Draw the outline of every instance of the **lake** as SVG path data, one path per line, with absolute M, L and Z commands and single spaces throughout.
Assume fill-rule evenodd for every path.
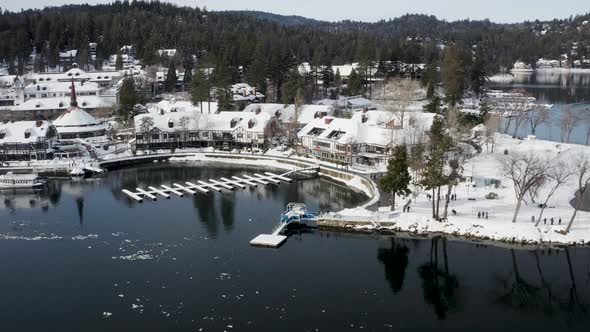
M 561 142 L 561 118 L 563 109 L 571 108 L 579 113 L 585 120 L 579 122 L 571 134 L 570 143 L 586 144 L 590 126 L 590 73 L 539 71 L 534 73 L 521 73 L 515 75 L 515 81 L 511 83 L 491 83 L 488 88 L 509 91 L 516 89 L 524 90 L 530 95 L 536 98 L 540 103 L 553 105 L 551 112 L 551 120 L 537 127 L 537 138 Z M 526 136 L 530 134 L 530 125 L 524 123 L 517 132 L 518 136 Z M 512 134 L 514 130 L 513 125 L 508 132 Z
M 305 202 L 310 211 L 332 211 L 361 204 L 368 198 L 339 184 L 323 179 L 308 179 L 288 184 L 137 204 L 123 195 L 121 189 L 255 173 L 261 170 L 250 168 L 201 167 L 165 163 L 113 171 L 97 181 L 53 181 L 44 193 L 1 192 L 3 203 L 0 208 L 0 259 L 2 263 L 0 317 L 4 331 L 392 331 L 403 329 L 448 331 L 465 330 L 526 330 L 547 331 L 570 330 L 587 331 L 590 327 L 590 250 L 585 248 L 529 250 L 502 248 L 441 238 L 427 239 L 404 236 L 338 232 L 310 229 L 292 230 L 286 244 L 279 249 L 253 248 L 248 242 L 257 235 L 271 231 L 288 202 Z

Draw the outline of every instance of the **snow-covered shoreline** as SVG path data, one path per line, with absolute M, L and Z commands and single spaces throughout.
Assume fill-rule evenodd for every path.
M 300 167 L 284 162 L 287 160 L 276 159 L 271 156 L 247 155 L 215 153 L 196 153 L 195 155 L 188 157 L 171 158 L 171 162 L 212 162 L 237 165 L 255 166 L 266 167 L 291 171 L 299 169 Z M 356 191 L 362 192 L 370 199 L 362 205 L 363 208 L 374 204 L 379 200 L 380 196 L 379 192 L 374 183 L 370 187 L 365 183 L 361 177 L 345 170 L 333 171 L 347 174 L 352 179 L 346 180 L 320 171 L 319 175 L 323 177 L 329 178 L 345 185 Z M 296 158 L 289 158 L 290 161 L 311 167 L 322 165 L 311 163 L 310 161 Z M 251 158 L 256 156 L 256 160 Z
M 566 225 L 541 225 L 536 228 L 532 222 L 513 223 L 509 220 L 504 221 L 500 220 L 483 219 L 469 220 L 471 218 L 451 217 L 445 222 L 436 221 L 428 217 L 411 213 L 387 212 L 374 213 L 361 208 L 340 211 L 336 214 L 331 214 L 323 216 L 329 222 L 323 227 L 334 228 L 340 228 L 353 231 L 368 232 L 366 231 L 385 233 L 400 232 L 409 234 L 413 236 L 435 236 L 439 235 L 450 236 L 468 241 L 489 241 L 494 245 L 503 244 L 533 246 L 590 246 L 590 241 L 588 229 L 575 229 L 566 235 L 556 232 L 563 229 Z

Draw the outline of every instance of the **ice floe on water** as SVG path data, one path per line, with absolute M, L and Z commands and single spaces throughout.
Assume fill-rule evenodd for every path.
M 17 240 L 30 241 L 53 240 L 68 240 L 79 241 L 91 239 L 97 239 L 100 237 L 95 234 L 82 235 L 70 236 L 62 236 L 55 234 L 47 234 L 41 233 L 34 235 L 22 235 L 4 234 L 0 234 L 0 240 Z
M 87 235 L 80 235 L 74 236 L 70 239 L 75 240 L 80 240 L 93 239 L 97 239 L 100 237 L 96 234 L 91 234 Z
M 126 260 L 130 261 L 143 260 L 150 260 L 154 259 L 154 256 L 149 253 L 151 252 L 147 251 L 139 250 L 139 251 L 133 254 L 124 256 L 113 256 L 112 259 Z

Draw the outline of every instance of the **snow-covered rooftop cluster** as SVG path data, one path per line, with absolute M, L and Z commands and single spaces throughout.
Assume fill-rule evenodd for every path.
M 44 139 L 53 135 L 55 135 L 55 129 L 52 124 L 46 121 L 20 121 L 16 122 L 0 123 L 0 144 L 9 143 L 34 143 L 41 139 Z
M 277 118 L 277 120 L 283 123 L 294 123 L 296 112 L 295 105 L 291 104 L 251 104 L 244 109 L 244 112 L 251 112 L 255 113 L 257 112 L 266 113 Z M 323 105 L 302 105 L 298 112 L 297 122 L 301 125 L 307 124 L 315 118 L 321 116 L 332 115 L 335 107 Z
M 355 113 L 351 119 L 339 118 L 335 118 L 330 116 L 318 117 L 309 122 L 298 134 L 298 138 L 311 137 L 321 140 L 331 141 L 341 144 L 350 144 L 361 143 L 384 146 L 391 144 L 392 141 L 401 144 L 414 144 L 417 137 L 412 137 L 413 135 L 422 134 L 431 127 L 435 114 L 427 113 L 407 113 L 404 117 L 404 126 L 398 126 L 397 123 L 401 120 L 391 112 L 377 111 Z
M 198 130 L 219 131 L 232 131 L 240 128 L 248 132 L 264 132 L 272 118 L 269 114 L 265 113 L 235 112 L 223 112 L 215 114 L 210 114 L 191 111 L 186 112 L 174 112 L 162 114 L 145 114 L 139 115 L 134 118 L 135 129 L 137 133 L 143 132 L 142 125 L 147 117 L 153 120 L 153 127 L 165 132 L 176 132 L 181 130 L 194 131 Z
M 66 110 L 70 105 L 69 97 L 65 97 L 61 98 L 51 98 L 31 99 L 19 105 L 15 106 L 12 110 L 16 112 L 29 111 L 59 110 Z M 96 96 L 84 96 L 78 98 L 78 104 L 84 108 L 88 109 L 107 108 L 113 108 L 113 103 L 108 101 L 107 99 Z

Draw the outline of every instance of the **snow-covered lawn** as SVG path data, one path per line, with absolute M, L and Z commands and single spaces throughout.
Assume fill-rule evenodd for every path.
M 452 191 L 457 195 L 457 200 L 450 202 L 447 222 L 439 222 L 432 219 L 431 201 L 426 197 L 426 193 L 420 192 L 413 200 L 409 213 L 399 213 L 405 201 L 401 198 L 397 199 L 398 205 L 395 213 L 389 213 L 382 208 L 380 213 L 359 209 L 345 210 L 338 213 L 343 218 L 366 219 L 372 221 L 378 220 L 383 227 L 398 231 L 425 233 L 438 233 L 510 242 L 535 243 L 590 244 L 590 213 L 579 211 L 569 234 L 564 235 L 557 232 L 565 229 L 575 209 L 570 204 L 578 187 L 574 178 L 560 188 L 548 203 L 542 219 L 547 219 L 546 225 L 543 220 L 537 228 L 530 218 L 533 216 L 538 217 L 540 210 L 539 206 L 530 202 L 522 207 L 516 223 L 511 222 L 516 202 L 515 195 L 511 180 L 502 175 L 499 159 L 506 149 L 509 153 L 518 152 L 528 152 L 553 158 L 571 165 L 584 152 L 590 155 L 590 147 L 578 145 L 564 144 L 548 141 L 530 140 L 520 141 L 503 135 L 498 138 L 494 153 L 481 155 L 468 161 L 465 167 L 464 175 L 468 178 L 473 176 L 473 182 L 463 182 Z M 539 191 L 539 201 L 544 201 L 549 185 Z M 501 184 L 497 189 L 495 185 L 485 185 L 486 180 L 500 180 Z M 498 199 L 491 200 L 484 197 L 491 192 L 498 194 Z M 487 212 L 488 218 L 478 218 L 478 212 Z M 444 201 L 440 202 L 441 215 L 444 208 Z M 452 210 L 458 212 L 454 216 Z M 559 218 L 563 220 L 559 226 Z M 550 225 L 553 217 L 554 224 Z

